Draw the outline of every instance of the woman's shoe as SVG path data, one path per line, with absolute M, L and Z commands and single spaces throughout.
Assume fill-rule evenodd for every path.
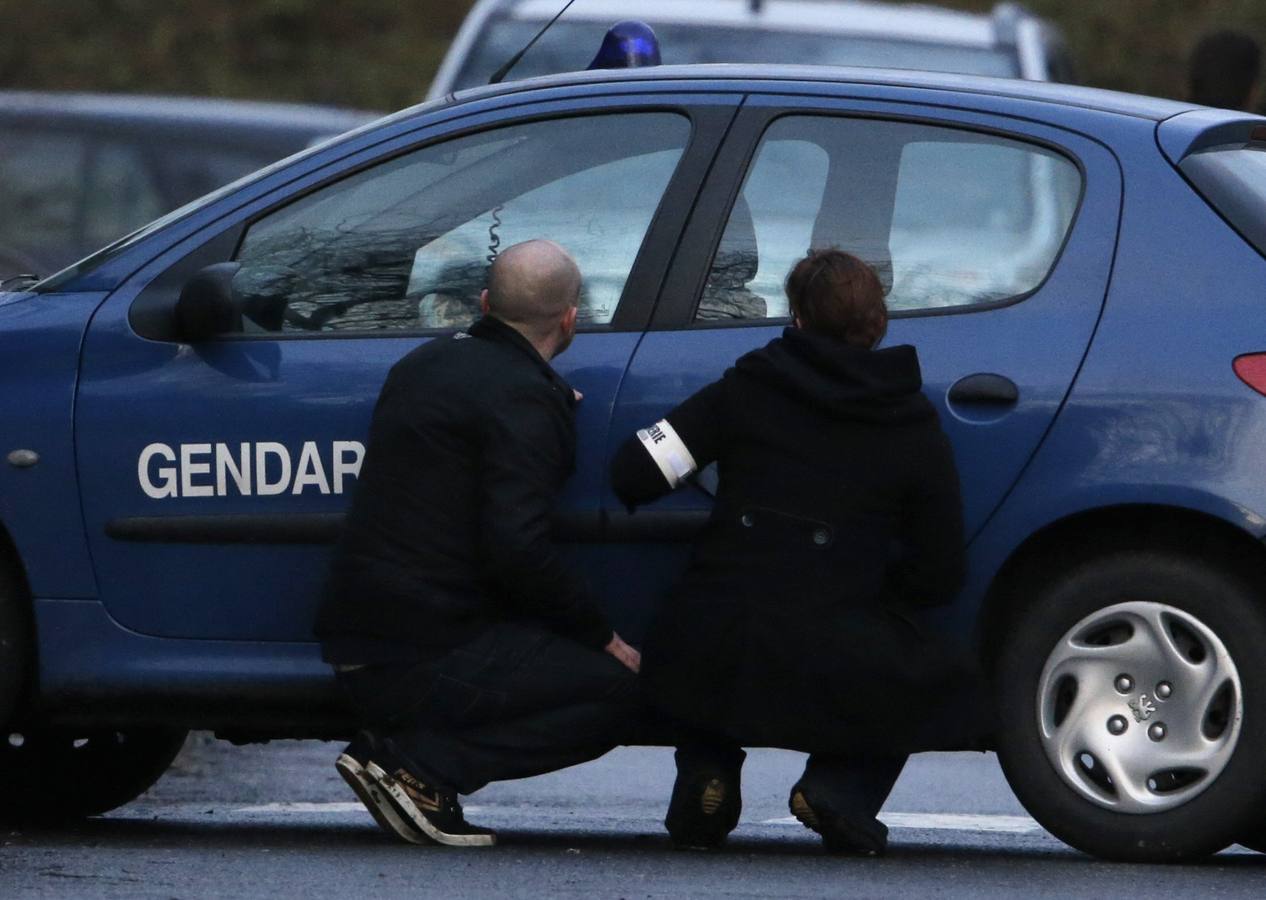
M 798 783 L 792 789 L 789 799 L 789 808 L 794 817 L 805 826 L 820 835 L 827 850 L 833 853 L 873 857 L 881 856 L 886 852 L 888 828 L 875 818 L 865 819 L 848 817 L 839 813 L 828 804 L 809 795 L 803 785 Z
M 688 772 L 679 771 L 664 824 L 675 847 L 679 849 L 715 849 L 723 845 L 729 833 L 737 826 L 742 807 L 740 779 L 715 768 L 708 767 Z

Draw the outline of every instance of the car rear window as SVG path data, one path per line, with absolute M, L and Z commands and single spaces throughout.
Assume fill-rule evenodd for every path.
M 1266 144 L 1253 143 L 1220 146 L 1192 154 L 1180 163 L 1181 170 L 1206 200 L 1247 240 L 1262 254 L 1266 256 Z

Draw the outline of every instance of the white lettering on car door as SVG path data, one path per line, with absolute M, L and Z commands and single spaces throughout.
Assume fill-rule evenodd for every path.
M 194 484 L 194 476 L 209 475 L 211 471 L 210 461 L 204 462 L 195 462 L 194 457 L 210 456 L 212 448 L 208 442 L 198 444 L 181 444 L 180 449 L 181 487 L 181 497 L 201 497 L 214 496 L 214 487 L 210 484 Z
M 365 451 L 364 445 L 356 441 L 334 441 L 333 446 L 333 456 L 334 492 L 341 495 L 344 491 L 344 476 L 358 477 Z M 350 462 L 346 458 L 349 453 L 353 456 Z
M 284 493 L 289 485 L 292 470 L 289 452 L 284 445 L 276 442 L 261 442 L 256 444 L 255 465 L 257 495 L 270 496 Z M 269 482 L 267 461 L 269 454 L 279 459 L 280 471 L 278 481 Z
M 304 441 L 295 464 L 290 450 L 281 442 L 265 441 L 253 444 L 248 442 L 236 444 L 202 442 L 173 445 L 157 442 L 146 445 L 138 456 L 137 473 L 139 486 L 146 496 L 153 499 L 208 497 L 301 495 L 310 491 L 324 495 L 341 495 L 349 488 L 347 481 L 358 477 L 365 453 L 364 444 L 358 441 L 333 441 L 328 445 L 329 455 L 322 454 L 323 445 L 315 441 Z
M 318 452 L 316 442 L 304 442 L 292 491 L 296 495 L 301 494 L 304 487 L 311 485 L 316 486 L 321 494 L 329 495 L 330 487 Z
M 155 456 L 160 456 L 168 462 L 174 464 L 177 458 L 169 445 L 159 443 L 151 443 L 143 449 L 138 460 L 138 478 L 143 491 L 151 498 L 158 499 L 178 496 L 177 470 L 172 466 L 159 466 L 155 473 L 161 482 L 156 486 L 150 477 L 150 464 Z
M 249 443 L 240 443 L 239 456 L 235 460 L 227 444 L 216 443 L 216 496 L 227 496 L 227 479 L 231 477 L 240 495 L 249 497 L 252 493 L 251 480 L 251 455 Z

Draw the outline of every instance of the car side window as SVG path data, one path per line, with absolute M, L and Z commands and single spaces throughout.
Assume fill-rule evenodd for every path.
M 581 324 L 600 325 L 610 323 L 641 244 L 689 138 L 689 119 L 671 112 L 598 115 L 519 124 L 451 139 L 384 162 L 319 190 L 253 223 L 243 238 L 233 287 L 243 302 L 245 330 L 300 332 L 449 329 L 465 326 L 475 319 L 488 267 L 502 248 L 533 237 L 558 241 L 575 256 L 583 276 Z
M 1039 286 L 1051 269 L 1068 233 L 1081 193 L 1081 173 L 1074 163 L 1051 150 L 1005 137 L 923 124 L 823 116 L 788 116 L 773 123 L 764 135 L 721 238 L 697 311 L 696 321 L 777 319 L 789 316 L 781 284 L 792 264 L 811 248 L 837 247 L 863 257 L 881 276 L 890 310 L 914 312 L 943 308 L 987 305 L 1026 295 Z

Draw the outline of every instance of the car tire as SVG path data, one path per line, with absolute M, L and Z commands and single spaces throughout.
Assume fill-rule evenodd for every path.
M 999 716 L 998 753 L 1007 780 L 1026 809 L 1052 834 L 1085 853 L 1113 860 L 1147 862 L 1193 860 L 1215 853 L 1253 831 L 1266 804 L 1266 768 L 1260 763 L 1266 740 L 1266 607 L 1261 592 L 1234 565 L 1219 565 L 1189 551 L 1122 549 L 1075 561 L 1055 577 L 1030 581 L 1030 600 L 1015 607 L 994 674 Z
M 6 564 L 3 552 L 0 548 L 0 730 L 13 720 L 22 697 L 28 671 L 31 636 L 28 601 L 14 568 Z
M 183 745 L 187 731 L 169 729 L 134 729 L 123 731 L 106 729 L 48 730 L 9 734 L 0 751 L 0 818 L 8 822 L 54 824 L 103 813 L 130 802 L 154 784 L 167 769 Z

